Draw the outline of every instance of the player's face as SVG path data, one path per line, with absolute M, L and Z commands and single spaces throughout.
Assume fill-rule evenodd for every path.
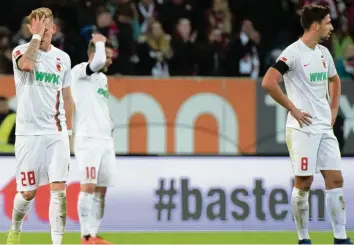
M 48 50 L 49 47 L 51 43 L 52 37 L 55 33 L 56 31 L 56 27 L 53 21 L 48 21 L 46 24 L 45 31 L 40 43 L 40 49 L 43 50 Z
M 333 25 L 332 27 L 330 15 L 327 15 L 322 21 L 319 26 L 318 29 L 319 37 L 322 41 L 323 39 L 327 40 L 329 39 L 331 34 L 333 30 Z

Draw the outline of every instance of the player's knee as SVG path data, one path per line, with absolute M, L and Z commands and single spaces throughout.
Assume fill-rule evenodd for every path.
M 325 180 L 326 188 L 327 189 L 341 188 L 343 187 L 343 183 L 344 181 L 342 176 L 340 175 L 341 176 L 336 176 L 330 177 Z
M 96 186 L 95 184 L 81 184 L 80 191 L 83 192 L 87 193 L 91 193 L 91 194 L 95 192 Z
M 55 191 L 62 191 L 66 189 L 66 183 L 64 182 L 54 182 L 50 183 L 50 190 Z
M 313 180 L 313 176 L 296 176 L 295 179 L 295 187 L 303 191 L 309 191 L 311 187 Z
M 100 196 L 104 197 L 106 193 L 107 189 L 107 187 L 96 186 L 95 190 L 95 194 L 96 193 L 100 194 Z
M 341 171 L 322 171 L 322 174 L 324 178 L 327 191 L 329 189 L 339 188 L 343 187 L 343 183 L 344 183 L 343 177 Z
M 27 191 L 21 192 L 21 193 L 23 197 L 26 201 L 30 201 L 34 199 L 36 194 L 36 190 L 32 190 L 34 191 Z

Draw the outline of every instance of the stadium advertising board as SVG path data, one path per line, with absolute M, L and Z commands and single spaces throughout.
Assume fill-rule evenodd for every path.
M 108 191 L 105 215 L 101 228 L 106 231 L 149 231 L 160 230 L 201 231 L 208 230 L 212 231 L 255 230 L 294 230 L 295 226 L 293 221 L 290 202 L 293 181 L 291 167 L 288 158 L 222 157 L 122 157 L 117 159 L 118 168 L 115 185 Z M 0 173 L 0 231 L 6 231 L 10 223 L 13 197 L 16 193 L 14 176 L 15 170 L 15 161 L 13 157 L 2 157 L 0 162 L 3 167 Z M 331 226 L 325 207 L 325 193 L 321 176 L 317 175 L 315 179 L 310 197 L 311 222 L 310 226 L 312 230 L 330 230 Z M 25 222 L 24 229 L 35 231 L 45 231 L 49 230 L 48 217 L 49 198 L 48 187 L 41 187 Z M 74 231 L 79 231 L 76 203 L 79 190 L 78 175 L 75 159 L 72 159 L 67 193 L 68 199 L 68 215 L 67 230 Z M 354 176 L 353 158 L 343 158 L 345 186 L 344 190 L 347 209 L 347 229 L 354 229 L 354 212 L 352 208 L 354 204 Z
M 222 78 L 178 78 L 162 79 L 127 77 L 109 77 L 109 88 L 110 94 L 109 105 L 115 125 L 114 135 L 116 150 L 118 154 L 136 153 L 161 154 L 199 154 L 208 153 L 214 154 L 263 153 L 272 154 L 287 153 L 284 132 L 286 116 L 286 111 L 280 106 L 261 88 L 260 81 L 256 82 L 245 78 L 226 79 Z M 344 153 L 354 154 L 354 122 L 354 83 L 350 81 L 344 81 L 340 103 L 340 109 L 345 118 L 344 128 L 346 141 Z M 15 90 L 12 76 L 2 76 L 1 81 L 0 94 L 12 98 L 11 104 L 15 105 Z

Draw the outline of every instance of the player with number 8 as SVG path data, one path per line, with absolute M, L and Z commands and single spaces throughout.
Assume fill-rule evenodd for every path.
M 296 224 L 299 244 L 311 244 L 309 233 L 309 191 L 315 174 L 321 172 L 325 182 L 326 194 L 326 203 L 332 225 L 334 240 L 334 244 L 352 244 L 346 233 L 346 212 L 343 194 L 343 181 L 341 156 L 338 141 L 333 132 L 333 126 L 338 112 L 341 89 L 341 82 L 336 70 L 332 56 L 327 48 L 319 44 L 323 39 L 329 39 L 330 35 L 333 30 L 329 8 L 317 5 L 309 5 L 304 7 L 301 16 L 301 24 L 304 29 L 304 34 L 300 39 L 290 45 L 284 50 L 275 63 L 267 72 L 263 80 L 262 85 L 272 97 L 276 101 L 289 111 L 286 126 L 286 141 L 295 177 L 295 185 L 292 192 L 292 203 L 294 219 Z M 287 93 L 287 97 L 283 92 L 278 83 L 283 76 Z

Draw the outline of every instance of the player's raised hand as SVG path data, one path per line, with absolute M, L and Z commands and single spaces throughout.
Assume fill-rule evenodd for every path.
M 96 42 L 103 42 L 105 43 L 107 39 L 106 38 L 104 35 L 97 33 L 93 34 L 92 35 L 92 41 L 95 45 Z
M 312 123 L 311 119 L 312 117 L 311 115 L 296 108 L 294 108 L 294 109 L 290 111 L 291 115 L 297 120 L 301 128 L 303 125 L 303 124 L 307 125 L 311 125 Z
M 34 18 L 33 18 L 31 22 L 28 26 L 29 29 L 31 34 L 33 35 L 36 34 L 40 34 L 38 35 L 43 36 L 45 29 L 46 25 L 49 20 L 45 18 L 45 15 L 44 15 L 40 18 L 38 15 Z

